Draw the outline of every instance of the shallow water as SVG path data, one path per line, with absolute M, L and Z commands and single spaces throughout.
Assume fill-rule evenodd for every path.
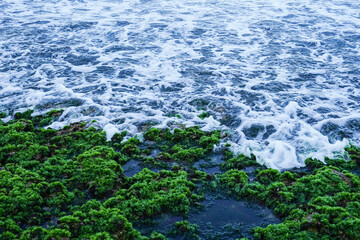
M 132 177 L 136 174 L 140 172 L 143 168 L 141 167 L 139 162 L 134 160 L 131 160 L 127 162 L 127 163 L 122 166 L 124 173 L 123 171 L 124 176 L 128 177 Z
M 205 172 L 208 174 L 213 175 L 217 173 L 221 173 L 220 165 L 223 161 L 223 155 L 221 154 L 213 154 L 207 159 L 202 159 L 194 163 L 193 166 L 197 168 L 197 169 Z
M 34 107 L 39 114 L 55 107 L 66 109 L 59 121 L 50 127 L 58 127 L 80 120 L 96 119 L 107 132 L 109 137 L 116 131 L 126 130 L 136 134 L 147 121 L 162 127 L 169 126 L 175 121 L 191 126 L 197 124 L 205 130 L 219 128 L 228 129 L 232 133 L 233 151 L 248 153 L 253 152 L 259 160 L 271 167 L 283 169 L 303 166 L 304 159 L 309 156 L 320 158 L 342 150 L 348 139 L 356 144 L 360 143 L 359 95 L 360 29 L 360 5 L 357 0 L 330 0 L 326 1 L 304 0 L 275 0 L 271 1 L 255 0 L 236 1 L 202 0 L 180 0 L 175 2 L 167 0 L 88 0 L 44 0 L 32 1 L 6 0 L 0 2 L 0 109 L 10 113 Z M 203 120 L 196 116 L 205 111 L 209 112 L 212 116 Z
M 201 239 L 210 239 L 211 237 L 214 239 L 237 239 L 243 237 L 251 237 L 249 230 L 256 226 L 280 223 L 280 220 L 272 213 L 270 209 L 262 207 L 258 205 L 249 203 L 244 201 L 237 201 L 230 199 L 216 199 L 218 200 L 207 201 L 205 210 L 195 214 L 190 214 L 188 221 L 197 224 L 200 234 Z
M 238 201 L 231 199 L 213 199 L 211 196 L 207 195 L 208 199 L 200 203 L 204 206 L 204 209 L 195 213 L 190 213 L 188 217 L 186 218 L 164 214 L 155 219 L 154 223 L 147 226 L 143 224 L 134 224 L 143 233 L 151 234 L 154 229 L 159 232 L 165 234 L 174 228 L 175 222 L 186 220 L 190 223 L 198 225 L 198 236 L 202 239 L 216 239 L 233 240 L 245 237 L 252 239 L 252 235 L 249 230 L 250 230 L 256 226 L 265 226 L 269 224 L 277 224 L 281 222 L 269 209 L 256 204 L 243 201 Z M 182 239 L 181 236 L 169 236 L 169 239 Z

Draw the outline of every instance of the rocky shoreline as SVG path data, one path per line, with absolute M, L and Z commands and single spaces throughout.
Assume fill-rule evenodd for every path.
M 360 148 L 348 145 L 343 159 L 326 159 L 326 164 L 311 158 L 306 160 L 306 167 L 281 172 L 258 164 L 254 156 L 234 155 L 226 141 L 227 133 L 219 131 L 204 132 L 198 127 L 167 129 L 159 129 L 149 126 L 142 136 L 127 136 L 126 132 L 116 134 L 107 142 L 105 131 L 91 127 L 91 123 L 74 123 L 57 130 L 44 128 L 61 115 L 62 110 L 54 110 L 40 116 L 33 116 L 31 110 L 22 113 L 16 113 L 11 121 L 0 123 L 0 239 L 241 239 L 356 239 L 360 234 Z M 272 221 L 259 221 L 259 224 L 246 225 L 246 217 L 238 228 L 233 223 L 221 228 L 208 231 L 197 225 L 197 216 L 209 221 L 209 228 L 217 226 L 221 216 L 195 215 L 206 211 L 213 211 L 210 202 L 229 206 L 231 201 L 240 201 L 255 205 L 258 209 L 251 212 L 258 215 L 267 206 L 275 215 Z M 157 221 L 165 216 L 176 220 L 162 226 Z M 3 119 L 7 114 L 0 114 Z M 127 167 L 131 161 L 132 168 Z M 243 214 L 237 211 L 233 214 Z

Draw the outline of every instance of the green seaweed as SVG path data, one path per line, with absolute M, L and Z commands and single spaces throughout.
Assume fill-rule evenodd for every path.
M 193 193 L 192 192 L 195 188 L 194 184 L 187 180 L 187 173 L 183 171 L 174 172 L 164 170 L 158 173 L 155 173 L 145 168 L 142 171 L 130 178 L 125 180 L 124 187 L 116 192 L 113 197 L 110 198 L 103 204 L 108 207 L 123 209 L 125 216 L 132 220 L 146 217 L 150 217 L 162 213 L 169 213 L 187 215 L 189 211 Z
M 248 183 L 249 179 L 247 175 L 244 171 L 240 171 L 236 169 L 232 169 L 226 172 L 221 175 L 219 181 L 222 186 L 235 192 L 239 192 L 242 187 L 244 187 L 244 185 Z
M 201 131 L 197 125 L 186 129 L 175 129 L 171 132 L 167 129 L 149 128 L 143 135 L 145 140 L 148 141 L 153 142 L 151 148 L 162 150 L 155 158 L 157 160 L 152 162 L 155 164 L 160 161 L 171 162 L 169 161 L 191 164 L 209 155 L 214 148 L 214 146 L 220 143 L 221 133 L 220 131 L 206 132 Z M 147 149 L 142 151 L 142 154 L 149 155 L 151 152 L 148 147 Z M 140 154 L 137 151 L 136 154 Z
M 176 230 L 171 233 L 171 235 L 181 235 L 183 240 L 195 240 L 200 239 L 197 235 L 198 231 L 198 227 L 196 224 L 192 224 L 185 220 L 183 221 L 181 221 L 174 223 Z
M 144 139 L 151 141 L 153 141 L 157 142 L 161 141 L 161 136 L 160 138 L 161 130 L 156 128 L 155 128 L 151 128 L 147 130 L 144 134 Z
M 351 160 L 355 162 L 359 167 L 360 165 L 360 147 L 357 147 L 353 145 L 351 145 L 345 148 L 345 149 L 349 155 Z
M 24 112 L 18 112 L 14 114 L 14 119 L 17 120 L 23 119 L 24 120 L 30 120 L 33 124 L 34 126 L 39 127 L 43 127 L 49 125 L 62 114 L 64 110 L 59 110 L 55 109 L 48 112 L 43 115 L 39 115 L 33 116 L 32 115 L 34 112 L 34 110 L 28 110 Z
M 285 221 L 276 225 L 270 225 L 265 228 L 256 228 L 253 236 L 257 239 L 272 239 L 276 238 L 283 239 L 307 239 L 311 238 L 318 239 L 326 237 L 338 239 L 352 239 L 359 233 L 358 222 L 360 221 L 357 210 L 349 212 L 349 207 L 358 206 L 360 203 L 350 197 L 359 194 L 360 181 L 358 176 L 346 171 L 340 171 L 338 168 L 325 166 L 316 170 L 311 174 L 300 177 L 295 173 L 286 172 L 282 173 L 270 169 L 260 171 L 257 175 L 254 183 L 250 183 L 244 186 L 237 194 L 240 196 L 254 199 L 261 202 L 274 209 L 275 213 L 282 217 L 285 217 Z M 356 202 L 336 201 L 340 195 Z
M 197 116 L 199 117 L 199 118 L 203 120 L 204 119 L 211 116 L 210 115 L 208 112 L 203 112 Z
M 57 130 L 40 128 L 55 119 L 61 112 L 53 111 L 40 116 L 32 116 L 33 110 L 22 113 L 17 113 L 14 119 L 8 122 L 0 124 L 0 200 L 0 239 L 148 239 L 132 227 L 131 221 L 139 218 L 150 217 L 163 213 L 170 213 L 186 216 L 192 204 L 196 204 L 201 198 L 193 192 L 196 188 L 195 184 L 188 180 L 187 172 L 181 171 L 163 171 L 156 173 L 146 169 L 132 177 L 128 178 L 124 176 L 122 166 L 131 158 L 138 157 L 140 152 L 139 146 L 140 142 L 137 138 L 131 138 L 123 142 L 126 132 L 114 136 L 111 142 L 106 141 L 106 133 L 93 127 L 87 128 L 85 123 L 74 123 Z M 154 233 L 150 239 L 164 239 L 163 235 Z M 167 131 L 162 131 L 165 136 Z
M 339 168 L 343 170 L 352 170 L 357 168 L 357 164 L 355 160 L 356 158 L 356 153 L 356 148 L 352 147 L 352 149 L 351 151 L 349 147 L 347 149 L 351 152 L 355 153 L 351 156 L 353 157 L 348 160 L 341 158 L 336 159 L 332 159 L 325 157 L 325 163 L 324 163 L 317 159 L 309 158 L 305 160 L 305 165 L 311 169 L 315 169 L 320 168 L 326 165 L 331 166 L 333 166 Z
M 233 158 L 231 158 L 221 164 L 221 168 L 225 170 L 228 169 L 238 169 L 240 170 L 250 166 L 259 167 L 261 166 L 257 163 L 256 158 L 253 154 L 251 157 L 251 158 L 246 156 L 242 154 L 240 154 Z
M 7 115 L 5 112 L 0 112 L 0 118 L 4 118 L 8 116 Z

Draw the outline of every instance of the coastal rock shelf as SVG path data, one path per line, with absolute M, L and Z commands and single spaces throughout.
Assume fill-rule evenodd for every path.
M 316 159 L 310 158 L 306 160 L 306 167 L 282 172 L 260 165 L 254 156 L 236 155 L 230 151 L 230 143 L 222 143 L 229 137 L 228 133 L 219 131 L 203 131 L 197 126 L 188 128 L 160 129 L 149 126 L 143 135 L 129 136 L 127 132 L 117 133 L 107 142 L 106 132 L 92 126 L 95 122 L 74 123 L 57 130 L 43 127 L 57 120 L 62 115 L 63 110 L 53 110 L 43 115 L 32 116 L 33 110 L 17 113 L 7 122 L 0 121 L 0 239 L 198 239 L 320 239 L 324 238 L 341 239 L 356 239 L 360 233 L 360 181 L 359 177 L 360 148 L 352 145 L 346 147 L 344 158 L 326 160 L 326 164 Z M 201 171 L 195 167 L 197 162 L 201 162 Z M 213 172 L 213 167 L 218 167 L 218 171 Z M 0 117 L 7 118 L 3 112 Z

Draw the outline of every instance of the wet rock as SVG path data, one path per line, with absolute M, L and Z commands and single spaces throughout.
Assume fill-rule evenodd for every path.
M 345 182 L 350 186 L 348 187 L 353 187 L 353 185 L 350 178 L 346 176 L 345 175 L 344 173 L 337 171 L 333 169 L 331 169 L 332 172 L 336 174 Z
M 226 108 L 223 106 L 214 106 L 216 107 L 212 107 L 212 110 L 219 113 L 225 113 L 226 112 Z
M 119 118 L 112 120 L 111 123 L 116 125 L 120 125 L 124 123 L 125 122 L 125 118 Z
M 206 200 L 201 203 L 204 204 L 204 210 L 198 213 L 190 214 L 188 220 L 193 223 L 197 224 L 199 228 L 199 236 L 203 239 L 235 239 L 234 235 L 239 238 L 243 237 L 247 237 L 251 238 L 251 235 L 249 229 L 255 225 L 260 223 L 265 224 L 274 223 L 280 223 L 280 220 L 272 213 L 270 209 L 258 205 L 231 199 L 214 199 L 208 195 Z M 209 238 L 210 235 L 214 238 Z
M 103 115 L 103 113 L 98 107 L 94 106 L 90 106 L 81 110 L 81 114 L 82 114 L 86 116 L 91 116 L 91 117 Z
M 206 105 L 207 107 L 210 103 L 211 102 L 207 100 L 202 98 L 197 98 L 199 99 L 195 99 L 189 102 L 190 105 L 196 107 L 197 110 L 206 110 Z
M 274 126 L 273 125 L 269 125 L 264 129 L 266 129 L 264 134 L 263 137 L 264 141 L 266 139 L 271 135 L 276 132 L 276 130 Z
M 160 123 L 155 120 L 149 120 L 145 121 L 142 121 L 144 122 L 137 123 L 137 128 L 139 132 L 145 132 L 150 128 L 155 125 L 159 124 Z
M 70 124 L 68 128 L 64 128 L 58 131 L 57 134 L 58 136 L 62 135 L 66 135 L 70 133 L 78 131 L 83 130 L 86 128 L 86 124 L 85 124 L 78 122 L 76 123 L 74 123 Z
M 228 127 L 236 128 L 240 126 L 242 122 L 242 121 L 238 116 L 237 114 L 232 114 L 228 113 L 230 114 L 224 114 L 220 120 L 220 123 Z
M 70 99 L 50 99 L 44 100 L 34 108 L 42 110 L 49 109 L 60 108 L 64 108 L 74 106 L 81 106 L 85 101 L 81 99 L 72 98 Z
M 351 138 L 353 134 L 352 131 L 352 130 L 347 129 L 336 124 L 331 122 L 327 122 L 321 126 L 320 131 L 323 135 L 328 136 L 330 142 L 333 143 L 338 140 L 342 140 L 345 138 Z
M 265 130 L 265 127 L 263 125 L 259 124 L 255 124 L 251 125 L 251 127 L 245 128 L 242 130 L 244 134 L 245 134 L 247 138 L 252 139 L 256 138 L 259 134 L 261 132 Z
M 172 130 L 176 128 L 181 129 L 185 129 L 186 127 L 186 125 L 179 123 L 175 121 L 169 121 L 166 126 L 170 129 Z

